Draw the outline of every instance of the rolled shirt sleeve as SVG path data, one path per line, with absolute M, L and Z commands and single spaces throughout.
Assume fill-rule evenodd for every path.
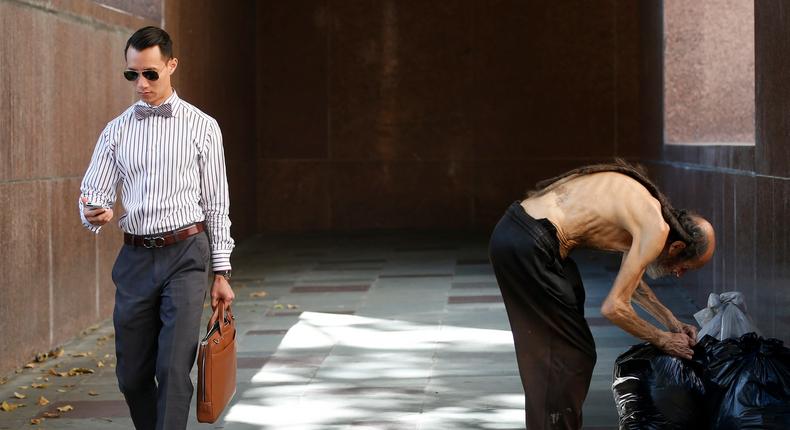
M 111 128 L 109 124 L 101 134 L 96 145 L 89 165 L 80 187 L 81 194 L 78 200 L 79 213 L 83 226 L 98 235 L 102 227 L 91 224 L 85 217 L 84 212 L 85 207 L 81 197 L 87 197 L 88 201 L 101 204 L 103 206 L 111 208 L 116 200 L 116 189 L 120 176 L 115 163 L 115 146 L 111 134 Z
M 229 216 L 229 194 L 224 153 L 221 133 L 217 121 L 213 120 L 208 128 L 204 146 L 199 159 L 200 166 L 201 198 L 200 203 L 205 215 L 205 220 L 211 245 L 212 261 L 212 267 L 214 271 L 231 270 L 230 257 L 235 244 L 230 234 L 231 222 Z

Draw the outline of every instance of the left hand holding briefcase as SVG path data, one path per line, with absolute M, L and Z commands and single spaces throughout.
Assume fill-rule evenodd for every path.
M 206 336 L 200 342 L 198 356 L 197 421 L 204 423 L 214 423 L 232 398 L 236 390 L 236 337 L 235 320 L 229 306 L 226 308 L 225 302 L 219 301 L 208 324 Z

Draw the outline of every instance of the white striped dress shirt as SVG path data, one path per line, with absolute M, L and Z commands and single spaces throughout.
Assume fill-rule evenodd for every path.
M 117 221 L 124 232 L 136 235 L 150 235 L 174 230 L 193 223 L 205 221 L 212 252 L 212 266 L 214 271 L 231 270 L 230 257 L 235 243 L 230 235 L 229 197 L 221 132 L 216 121 L 192 105 L 180 99 L 175 92 L 164 102 L 172 105 L 172 117 L 152 116 L 139 120 L 135 119 L 134 105 L 151 106 L 141 101 L 132 106 L 108 124 L 98 139 L 91 161 L 81 185 L 81 193 L 91 201 L 111 208 L 115 202 L 118 182 L 122 188 L 121 200 L 126 211 Z M 100 227 L 91 224 L 84 218 L 84 206 L 80 198 L 79 209 L 83 225 L 95 233 L 100 232 Z

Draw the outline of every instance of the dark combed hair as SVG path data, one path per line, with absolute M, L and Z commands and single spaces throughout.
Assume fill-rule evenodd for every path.
M 648 177 L 644 168 L 639 165 L 633 165 L 619 158 L 612 163 L 597 164 L 580 167 L 551 178 L 538 182 L 535 189 L 528 192 L 528 196 L 540 195 L 552 189 L 554 185 L 558 185 L 579 176 L 603 172 L 614 172 L 623 174 L 632 178 L 645 187 L 651 195 L 659 201 L 663 218 L 670 228 L 669 241 L 681 240 L 687 246 L 678 254 L 678 258 L 685 259 L 697 258 L 704 254 L 709 244 L 704 231 L 693 219 L 697 215 L 690 211 L 683 209 L 675 209 L 671 204 L 668 199 Z
M 147 26 L 136 31 L 128 40 L 124 50 L 125 57 L 130 46 L 139 51 L 155 46 L 159 46 L 162 56 L 167 60 L 173 57 L 173 43 L 168 33 L 164 30 L 160 28 L 152 26 Z

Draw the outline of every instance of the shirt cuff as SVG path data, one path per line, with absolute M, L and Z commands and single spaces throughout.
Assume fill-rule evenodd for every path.
M 231 270 L 230 257 L 232 250 L 218 249 L 212 251 L 212 270 L 216 272 L 216 271 L 220 271 Z

